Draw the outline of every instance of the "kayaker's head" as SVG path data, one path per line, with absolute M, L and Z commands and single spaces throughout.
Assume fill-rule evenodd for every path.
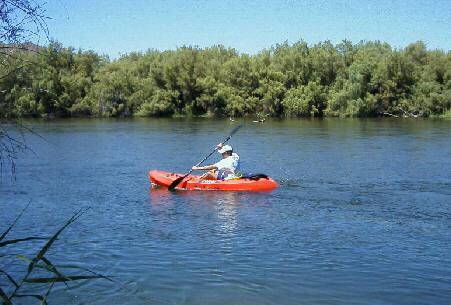
M 226 158 L 232 155 L 233 151 L 233 150 L 232 146 L 228 145 L 225 145 L 221 147 L 218 151 L 223 156 L 221 157 Z

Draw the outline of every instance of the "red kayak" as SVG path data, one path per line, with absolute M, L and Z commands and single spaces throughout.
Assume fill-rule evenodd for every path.
M 223 180 L 204 180 L 200 179 L 200 176 L 193 175 L 189 175 L 178 185 L 176 189 L 187 190 L 218 191 L 245 191 L 250 192 L 271 191 L 278 187 L 278 183 L 269 177 L 265 178 L 259 178 L 255 179 L 243 178 L 221 181 Z M 156 170 L 151 170 L 149 173 L 149 179 L 151 183 L 158 186 L 167 187 L 176 179 L 184 175 L 180 174 Z

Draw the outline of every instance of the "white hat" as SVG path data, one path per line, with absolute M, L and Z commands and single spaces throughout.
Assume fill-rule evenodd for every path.
M 233 150 L 232 146 L 228 145 L 225 145 L 221 147 L 218 151 L 221 155 L 222 154 L 229 151 L 233 151 Z

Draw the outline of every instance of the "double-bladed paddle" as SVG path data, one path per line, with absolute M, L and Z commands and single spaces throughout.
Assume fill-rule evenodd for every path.
M 187 173 L 183 176 L 178 178 L 172 182 L 170 186 L 168 188 L 169 191 L 173 191 L 179 183 L 192 173 L 193 169 L 191 168 L 188 173 Z M 221 143 L 222 145 L 229 141 L 231 138 L 243 125 L 239 125 L 233 129 L 230 133 L 228 137 Z M 216 150 L 216 147 L 213 151 L 197 164 L 194 166 L 199 166 L 213 154 Z

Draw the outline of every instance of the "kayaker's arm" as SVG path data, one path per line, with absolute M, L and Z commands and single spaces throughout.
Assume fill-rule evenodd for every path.
M 215 165 L 209 165 L 207 166 L 194 166 L 193 165 L 192 170 L 216 170 L 219 168 Z

